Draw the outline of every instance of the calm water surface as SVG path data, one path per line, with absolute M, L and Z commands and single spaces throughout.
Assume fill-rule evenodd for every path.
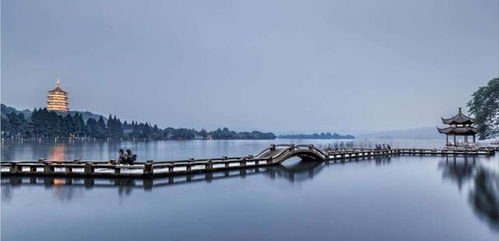
M 281 166 L 197 175 L 149 180 L 133 179 L 39 178 L 2 178 L 1 240 L 303 240 L 499 240 L 499 154 L 493 157 L 459 158 L 403 156 L 342 163 L 302 161 L 296 159 L 288 160 Z M 74 159 L 97 160 L 114 158 L 117 148 L 126 147 L 136 151 L 140 159 L 162 160 L 195 157 L 212 157 L 255 154 L 274 142 L 292 142 L 292 141 L 186 141 L 99 143 L 92 142 L 63 144 L 43 143 L 2 143 L 2 160 L 26 160 L 45 158 L 53 160 Z M 392 146 L 440 147 L 442 140 L 394 140 Z M 331 141 L 308 141 L 301 142 L 323 144 Z M 370 145 L 360 142 L 355 145 Z

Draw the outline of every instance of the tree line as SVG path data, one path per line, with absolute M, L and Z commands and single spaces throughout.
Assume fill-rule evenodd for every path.
M 485 139 L 490 138 L 499 137 L 499 78 L 495 78 L 490 80 L 486 86 L 481 87 L 476 91 L 472 95 L 472 99 L 468 102 L 468 106 L 470 110 L 470 113 L 474 114 L 475 118 L 475 122 L 480 139 Z
M 2 113 L 1 120 L 1 137 L 5 139 L 40 139 L 57 138 L 80 139 L 92 138 L 99 139 L 140 139 L 163 140 L 181 140 L 204 139 L 274 139 L 277 137 L 272 133 L 266 133 L 257 131 L 247 132 L 240 132 L 232 131 L 227 128 L 219 129 L 213 131 L 189 129 L 185 128 L 166 128 L 162 129 L 157 126 L 149 123 L 129 122 L 125 121 L 123 122 L 115 116 L 110 116 L 106 119 L 102 116 L 95 118 L 89 118 L 86 122 L 81 114 L 77 112 L 72 115 L 49 111 L 45 108 L 35 109 L 31 113 L 31 117 L 26 117 L 22 112 L 16 111 L 11 111 L 8 113 Z

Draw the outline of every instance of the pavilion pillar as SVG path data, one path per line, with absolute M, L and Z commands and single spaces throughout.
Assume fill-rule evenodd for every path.
M 477 142 L 476 141 L 475 138 L 475 133 L 473 136 L 473 143 Z
M 446 135 L 446 146 L 449 146 L 449 138 L 447 134 Z
M 456 135 L 453 136 L 454 142 L 454 146 L 457 146 Z

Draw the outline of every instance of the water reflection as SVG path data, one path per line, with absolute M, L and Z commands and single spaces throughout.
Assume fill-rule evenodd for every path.
M 327 162 L 312 160 L 305 160 L 307 161 L 300 160 L 299 162 L 293 163 L 290 165 L 281 165 L 268 168 L 268 169 L 264 174 L 273 180 L 277 178 L 281 178 L 293 183 L 296 181 L 301 182 L 312 179 L 316 175 L 325 167 L 331 163 Z M 291 159 L 287 161 L 292 161 Z
M 107 189 L 112 196 L 128 198 L 135 193 L 135 197 L 144 192 L 155 192 L 165 190 L 171 187 L 184 184 L 189 185 L 196 183 L 208 183 L 235 178 L 250 178 L 256 176 L 267 178 L 273 181 L 281 181 L 295 185 L 312 180 L 322 174 L 327 174 L 339 165 L 355 166 L 355 162 L 366 163 L 370 166 L 382 167 L 386 165 L 392 165 L 390 169 L 398 164 L 402 164 L 406 157 L 378 157 L 368 161 L 361 162 L 362 158 L 355 160 L 351 163 L 338 161 L 318 162 L 307 160 L 302 160 L 294 162 L 285 162 L 285 165 L 261 168 L 253 168 L 182 176 L 146 179 L 117 178 L 113 179 L 101 178 L 64 178 L 42 177 L 2 177 L 1 181 L 2 187 L 2 201 L 9 202 L 13 200 L 16 189 L 26 186 L 39 186 L 47 190 L 58 200 L 62 202 L 69 202 L 80 199 L 88 190 Z M 442 175 L 443 179 L 449 180 L 454 184 L 449 187 L 454 190 L 456 185 L 460 192 L 465 192 L 468 201 L 465 205 L 472 209 L 465 209 L 468 213 L 470 210 L 494 232 L 499 232 L 499 177 L 496 171 L 486 168 L 487 164 L 497 164 L 496 160 L 488 162 L 492 159 L 485 157 L 473 157 L 446 157 L 439 158 L 437 175 Z M 372 170 L 367 170 L 359 169 L 354 173 L 371 173 Z M 423 161 L 411 159 L 411 161 L 424 163 Z M 434 168 L 435 162 L 431 162 L 431 167 Z M 353 169 L 347 167 L 345 171 Z M 346 196 L 352 192 L 345 192 Z M 442 210 L 442 206 L 435 209 Z M 404 167 L 399 170 L 404 171 Z
M 444 179 L 448 179 L 454 181 L 458 186 L 459 190 L 462 190 L 463 184 L 468 181 L 473 177 L 473 173 L 476 167 L 476 156 L 454 156 L 450 157 L 446 156 L 444 161 L 439 162 L 439 168 L 443 169 L 443 175 L 442 173 Z
M 57 144 L 50 148 L 50 153 L 48 159 L 49 160 L 56 161 L 61 161 L 61 162 L 65 160 L 65 145 L 63 144 Z
M 391 157 L 387 156 L 388 157 L 374 157 L 375 163 L 378 166 L 385 166 L 391 164 Z
M 54 196 L 59 200 L 64 201 L 70 201 L 75 197 L 82 194 L 83 191 L 95 188 L 104 188 L 117 189 L 119 196 L 129 196 L 134 189 L 142 189 L 148 191 L 159 188 L 175 185 L 203 182 L 210 183 L 213 181 L 234 178 L 244 178 L 255 175 L 262 175 L 274 180 L 282 179 L 291 183 L 308 181 L 312 179 L 328 166 L 338 164 L 345 164 L 343 162 L 305 160 L 300 160 L 289 165 L 280 165 L 276 166 L 224 171 L 208 173 L 158 178 L 88 178 L 68 177 L 64 178 L 56 177 L 20 177 L 16 176 L 2 177 L 1 181 L 2 189 L 2 201 L 9 202 L 12 198 L 12 193 L 14 189 L 21 186 L 32 185 L 43 186 L 47 189 L 53 189 Z M 379 157 L 371 159 L 378 165 L 390 163 L 390 157 Z M 359 158 L 357 161 L 363 160 L 365 158 Z
M 474 212 L 479 218 L 487 223 L 490 228 L 496 231 L 499 231 L 499 175 L 495 172 L 489 169 L 477 162 L 477 157 L 473 156 L 464 156 L 458 157 L 455 156 L 451 157 L 447 157 L 439 163 L 439 168 L 443 169 L 443 178 L 451 180 L 456 183 L 460 191 L 463 189 L 464 184 L 471 184 L 469 195 L 470 204 Z M 487 161 L 487 158 L 480 158 L 481 161 Z
M 473 208 L 473 210 L 478 217 L 486 222 L 490 228 L 494 229 L 495 231 L 499 231 L 499 178 L 498 174 L 484 168 L 479 168 L 476 175 L 474 179 L 474 188 L 470 192 L 469 197 L 471 205 Z

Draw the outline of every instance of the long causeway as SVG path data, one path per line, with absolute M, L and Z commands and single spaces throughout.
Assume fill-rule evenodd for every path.
M 345 162 L 358 159 L 367 159 L 375 157 L 403 155 L 434 156 L 462 156 L 495 155 L 496 149 L 492 148 L 454 150 L 442 149 L 400 149 L 382 150 L 366 149 L 323 151 L 312 145 L 279 144 L 270 146 L 258 154 L 241 157 L 226 157 L 207 159 L 197 159 L 162 161 L 149 160 L 144 162 L 137 162 L 132 165 L 113 164 L 109 161 L 96 162 L 79 160 L 67 161 L 49 161 L 42 159 L 35 161 L 1 162 L 1 175 L 6 176 L 73 176 L 96 177 L 157 177 L 183 175 L 214 172 L 238 169 L 261 167 L 277 165 L 293 157 L 299 157 L 306 160 Z

